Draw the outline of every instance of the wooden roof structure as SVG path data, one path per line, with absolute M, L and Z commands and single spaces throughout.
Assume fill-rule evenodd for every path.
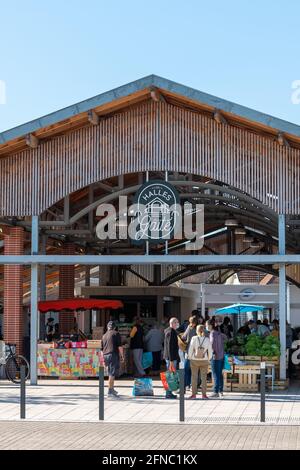
M 30 136 L 40 139 L 46 139 L 83 126 L 104 116 L 117 112 L 135 104 L 140 103 L 148 99 L 151 94 L 154 99 L 160 100 L 161 98 L 171 104 L 182 106 L 192 110 L 204 112 L 211 114 L 219 111 L 221 115 L 219 119 L 225 118 L 230 123 L 252 129 L 267 135 L 278 137 L 278 133 L 295 145 L 300 145 L 300 126 L 272 116 L 200 91 L 152 74 L 122 86 L 57 111 L 11 129 L 0 133 L 0 157 L 25 149 L 27 145 L 37 143 L 35 139 L 30 140 Z

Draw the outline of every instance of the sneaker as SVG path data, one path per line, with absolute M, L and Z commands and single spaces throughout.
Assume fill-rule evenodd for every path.
M 191 399 L 196 399 L 196 395 L 192 395 L 188 398 Z
M 109 390 L 107 396 L 109 398 L 119 398 L 119 397 L 118 393 L 114 390 Z
M 219 395 L 223 398 L 224 397 L 224 393 L 222 392 L 221 391 Z
M 212 398 L 219 398 L 219 393 L 213 393 L 209 396 Z
M 202 395 L 202 399 L 204 400 L 208 400 L 209 399 L 207 395 Z
M 177 395 L 175 395 L 172 393 L 169 394 L 165 396 L 167 397 L 164 398 L 169 399 L 177 399 Z
M 112 392 L 111 393 L 115 396 L 119 396 L 118 392 L 114 389 L 110 391 Z

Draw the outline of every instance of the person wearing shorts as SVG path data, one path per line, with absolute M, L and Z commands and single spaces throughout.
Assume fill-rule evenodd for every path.
M 107 325 L 107 332 L 103 335 L 102 342 L 102 348 L 105 365 L 107 367 L 108 375 L 108 397 L 118 397 L 118 392 L 114 389 L 114 385 L 115 379 L 119 374 L 120 355 L 121 339 L 120 334 L 116 330 L 116 326 L 113 321 L 109 321 Z

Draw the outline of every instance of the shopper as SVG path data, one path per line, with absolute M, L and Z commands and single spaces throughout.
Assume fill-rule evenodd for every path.
M 152 352 L 153 359 L 152 370 L 155 373 L 159 372 L 161 368 L 161 353 L 163 345 L 163 332 L 159 329 L 158 324 L 154 324 L 154 325 L 149 331 L 145 337 L 145 343 L 147 351 Z
M 133 326 L 130 333 L 130 348 L 132 352 L 135 369 L 135 377 L 145 377 L 145 372 L 142 366 L 142 360 L 144 344 L 144 334 L 140 319 L 139 317 L 135 317 Z
M 119 373 L 120 356 L 121 338 L 120 334 L 116 330 L 116 326 L 113 321 L 109 321 L 107 325 L 107 332 L 103 335 L 102 342 L 102 348 L 104 360 L 106 366 L 108 371 L 108 397 L 118 397 L 118 394 L 114 387 L 115 378 L 118 377 Z
M 164 358 L 166 362 L 166 367 L 171 371 L 176 371 L 177 366 L 179 359 L 179 351 L 177 334 L 176 330 L 179 328 L 179 323 L 177 318 L 174 317 L 170 319 L 169 326 L 165 331 L 164 344 Z M 166 399 L 174 399 L 178 397 L 170 391 L 166 391 Z
M 257 322 L 257 332 L 258 336 L 265 337 L 270 335 L 270 330 L 268 326 L 260 321 L 259 319 Z
M 216 398 L 223 395 L 223 377 L 224 355 L 224 343 L 227 338 L 222 332 L 218 330 L 214 320 L 207 320 L 207 328 L 210 332 L 210 340 L 212 348 L 212 356 L 211 365 L 213 377 L 214 385 L 214 393 L 210 396 Z
M 192 338 L 197 335 L 196 330 L 196 328 L 198 323 L 198 319 L 197 316 L 191 316 L 189 319 L 189 324 L 182 336 L 182 340 L 184 340 L 186 344 L 186 351 L 184 357 L 184 361 L 185 381 L 184 379 L 185 385 L 185 389 L 189 389 L 191 386 L 191 370 L 189 356 L 189 348 Z
M 223 321 L 223 322 L 220 326 L 220 331 L 226 335 L 227 339 L 231 339 L 233 336 L 233 326 L 231 325 L 231 321 L 229 317 L 227 316 L 226 316 Z
M 191 370 L 192 376 L 192 394 L 190 397 L 191 399 L 195 399 L 197 393 L 199 372 L 201 378 L 202 398 L 207 400 L 207 375 L 209 362 L 212 358 L 212 348 L 211 343 L 209 339 L 205 333 L 205 329 L 204 325 L 198 325 L 196 329 L 196 336 L 193 336 L 190 343 L 188 356 L 190 361 Z
M 272 322 L 271 329 L 271 334 L 272 336 L 278 338 L 279 340 L 279 321 L 276 319 L 275 318 Z

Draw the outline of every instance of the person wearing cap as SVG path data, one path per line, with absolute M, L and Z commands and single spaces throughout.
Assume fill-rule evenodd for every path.
M 118 392 L 114 388 L 114 383 L 115 379 L 119 374 L 120 355 L 121 341 L 121 337 L 118 331 L 116 331 L 116 325 L 113 321 L 109 321 L 107 325 L 107 332 L 103 335 L 102 342 L 102 348 L 104 360 L 106 366 L 108 371 L 108 397 L 118 397 Z

